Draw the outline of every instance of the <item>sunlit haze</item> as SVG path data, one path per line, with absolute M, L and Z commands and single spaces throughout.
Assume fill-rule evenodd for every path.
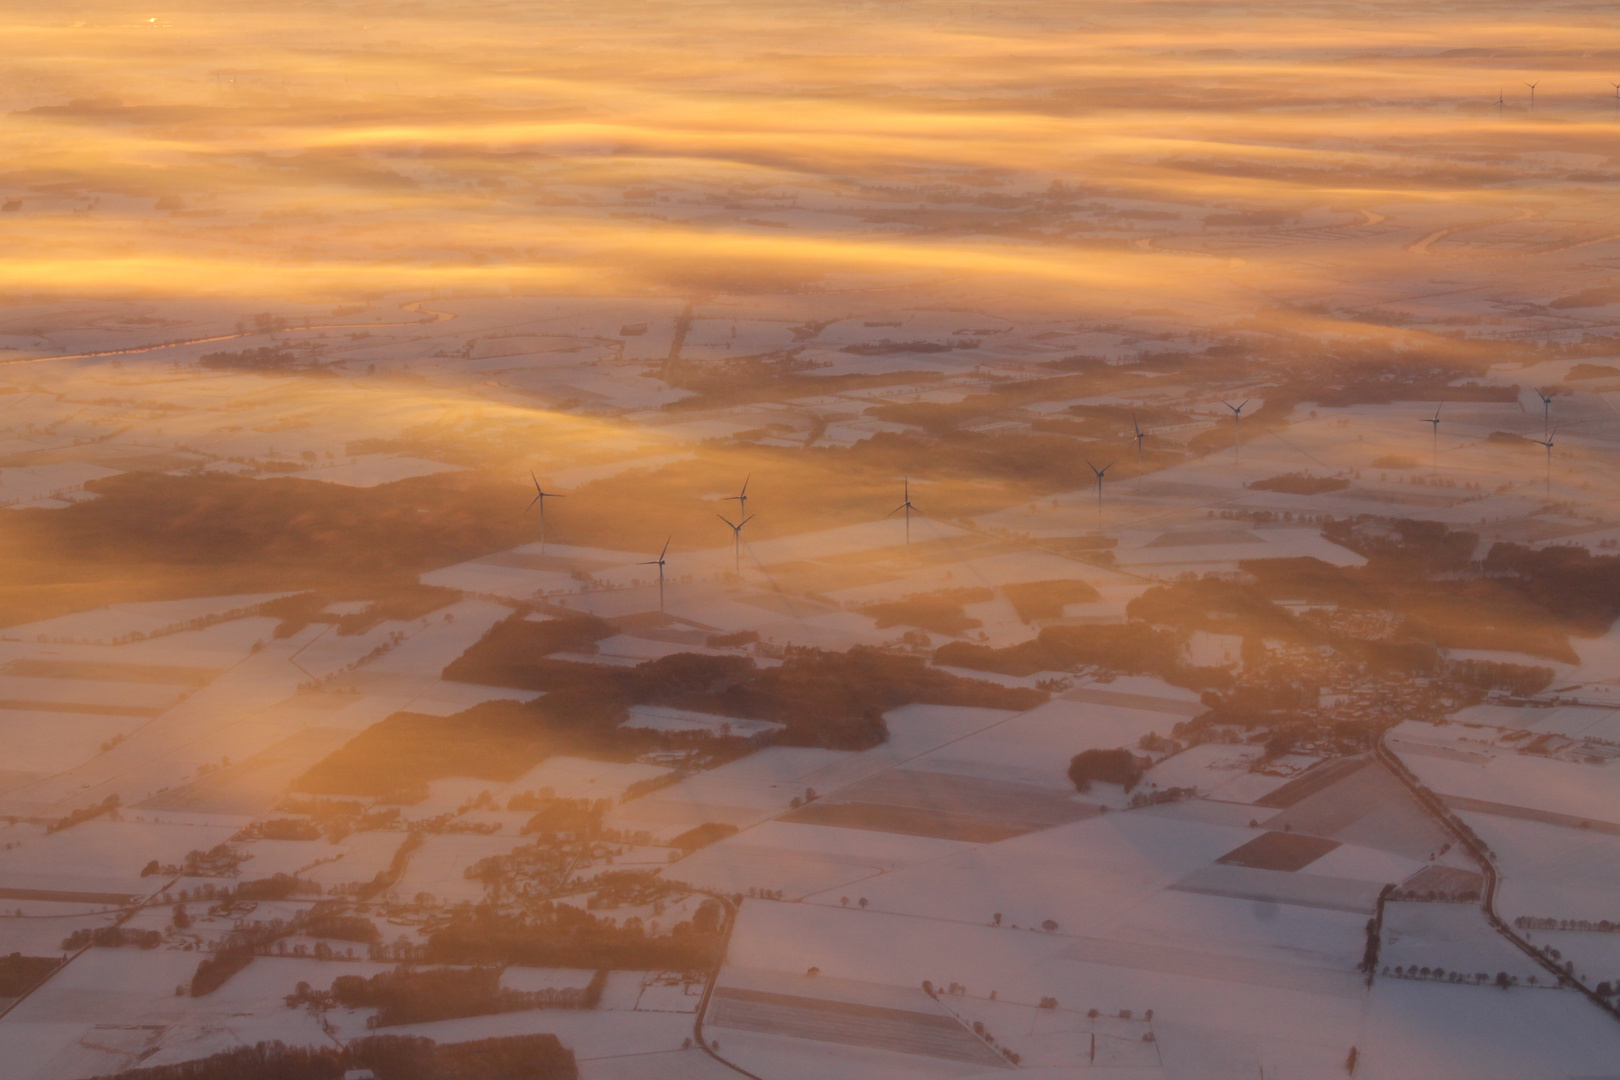
M 1610 4 L 1148 2 L 189 2 L 157 8 L 18 0 L 0 8 L 0 1076 L 0 1080 L 968 1080 L 991 1078 L 1507 1080 L 1608 1077 L 1620 1059 L 1620 31 Z

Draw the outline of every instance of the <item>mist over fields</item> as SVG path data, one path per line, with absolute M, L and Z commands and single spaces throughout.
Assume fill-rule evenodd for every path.
M 24 1080 L 337 1080 L 657 1080 L 1042 1077 L 1598 1077 L 1620 1054 L 1620 279 L 1620 35 L 1603 4 L 1235 3 L 222 3 L 139 10 L 96 3 L 7 5 L 0 99 L 0 1038 L 0 1073 Z

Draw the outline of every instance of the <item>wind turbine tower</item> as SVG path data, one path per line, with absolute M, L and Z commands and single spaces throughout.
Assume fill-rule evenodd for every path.
M 561 494 L 544 492 L 531 469 L 531 477 L 537 494 L 525 510 L 525 514 L 538 503 L 540 511 L 541 535 L 541 549 L 543 554 L 546 541 L 545 499 L 550 498 L 567 497 Z
M 660 615 L 664 616 L 665 612 L 664 583 L 666 559 L 667 550 L 672 537 L 666 539 L 666 543 L 657 559 L 643 562 L 637 565 L 654 565 L 658 566 L 659 578 Z
M 908 546 L 910 542 L 909 522 L 912 512 L 916 509 L 909 498 L 909 477 L 903 480 L 904 501 L 886 516 L 886 518 L 904 510 L 906 526 L 906 542 Z
M 1554 437 L 1556 430 L 1548 432 L 1545 440 L 1530 440 L 1546 447 L 1546 474 L 1545 483 L 1546 493 L 1550 498 L 1550 472 L 1551 456 L 1554 444 Z
M 1223 404 L 1232 411 L 1234 418 L 1234 460 L 1237 460 L 1240 453 L 1240 428 L 1241 412 L 1251 399 L 1245 399 L 1241 404 L 1234 406 L 1223 400 Z
M 755 515 L 745 517 L 734 523 L 722 515 L 716 515 L 731 528 L 734 534 L 734 544 L 735 570 L 740 573 L 740 531 Z
M 1437 406 L 1434 416 L 1423 421 L 1431 424 L 1433 429 L 1433 471 L 1438 472 L 1438 425 L 1440 421 L 1440 414 L 1444 402 L 1440 402 Z
M 1086 462 L 1095 475 L 1097 486 L 1098 512 L 1098 523 L 1100 529 L 1102 520 L 1102 502 L 1103 482 L 1106 472 L 1114 466 L 1112 462 L 1100 469 L 1086 458 Z

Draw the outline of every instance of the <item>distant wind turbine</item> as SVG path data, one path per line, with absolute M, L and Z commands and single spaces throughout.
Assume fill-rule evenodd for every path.
M 1620 83 L 1611 82 L 1611 86 L 1615 87 L 1615 94 L 1616 108 L 1617 112 L 1620 112 Z
M 734 523 L 722 515 L 716 515 L 732 529 L 734 536 L 735 569 L 740 573 L 740 531 L 755 515 L 745 517 Z
M 1499 88 L 1499 95 L 1497 103 L 1499 114 L 1499 119 L 1502 117 L 1505 106 L 1505 99 L 1503 95 L 1502 88 Z
M 739 501 L 739 518 L 747 518 L 746 504 L 748 499 L 747 490 L 751 474 L 745 477 L 745 481 L 738 496 L 725 497 L 720 501 Z
M 543 554 L 546 541 L 545 499 L 552 498 L 567 497 L 561 494 L 544 492 L 531 469 L 531 477 L 537 494 L 525 510 L 525 514 L 538 503 L 540 510 L 541 532 L 541 549 Z
M 1550 404 L 1553 399 L 1552 396 L 1548 395 L 1537 389 L 1537 395 L 1543 401 L 1544 407 L 1544 435 L 1550 436 Z
M 1245 399 L 1241 404 L 1234 406 L 1223 400 L 1223 404 L 1231 410 L 1234 416 L 1234 447 L 1235 461 L 1240 452 L 1240 426 L 1241 412 L 1251 399 Z
M 659 574 L 660 616 L 664 614 L 665 610 L 664 589 L 664 574 L 666 562 L 665 556 L 672 537 L 666 539 L 666 543 L 657 559 L 643 562 L 637 565 L 657 565 Z
M 906 542 L 909 546 L 910 540 L 909 524 L 911 514 L 916 509 L 909 497 L 909 477 L 903 480 L 904 502 L 888 513 L 887 517 L 892 516 L 896 513 L 904 511 L 906 524 Z
M 1539 80 L 1534 83 L 1524 83 L 1530 90 L 1530 111 L 1534 112 L 1535 104 L 1535 89 L 1539 84 Z
M 1137 423 L 1136 416 L 1133 411 L 1132 416 L 1133 428 L 1136 445 L 1139 467 L 1142 461 L 1142 442 L 1147 437 L 1147 433 L 1142 431 Z
M 1554 444 L 1554 437 L 1556 433 L 1555 429 L 1548 433 L 1546 440 L 1530 440 L 1546 447 L 1546 475 L 1545 482 L 1547 494 L 1550 496 L 1550 472 L 1551 456 Z
M 1440 421 L 1440 414 L 1444 402 L 1439 402 L 1437 406 L 1434 416 L 1423 421 L 1431 424 L 1433 429 L 1433 471 L 1438 472 L 1438 425 Z
M 1099 527 L 1101 522 L 1102 508 L 1103 481 L 1106 473 L 1116 463 L 1112 463 L 1099 469 L 1087 458 L 1086 462 L 1095 475 L 1097 487 Z

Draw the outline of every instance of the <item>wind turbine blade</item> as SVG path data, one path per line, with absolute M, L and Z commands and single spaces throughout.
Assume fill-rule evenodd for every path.
M 753 515 L 750 515 L 742 520 L 737 527 L 739 529 L 750 521 L 757 517 L 757 513 Z
M 740 526 L 731 522 L 726 518 L 723 515 L 717 514 L 718 517 L 729 526 L 735 530 L 741 527 Z
M 1246 407 L 1247 405 L 1252 399 L 1245 399 L 1238 407 L 1238 411 L 1241 412 L 1242 408 Z
M 751 473 L 747 476 L 745 476 L 745 482 L 741 490 L 740 497 L 746 496 L 748 484 L 751 479 Z
M 910 504 L 907 502 L 898 506 L 885 515 L 885 517 L 890 517 L 899 512 L 907 508 Z
M 658 561 L 662 563 L 667 552 L 667 550 L 673 537 L 671 536 L 666 539 L 666 543 L 660 553 Z

